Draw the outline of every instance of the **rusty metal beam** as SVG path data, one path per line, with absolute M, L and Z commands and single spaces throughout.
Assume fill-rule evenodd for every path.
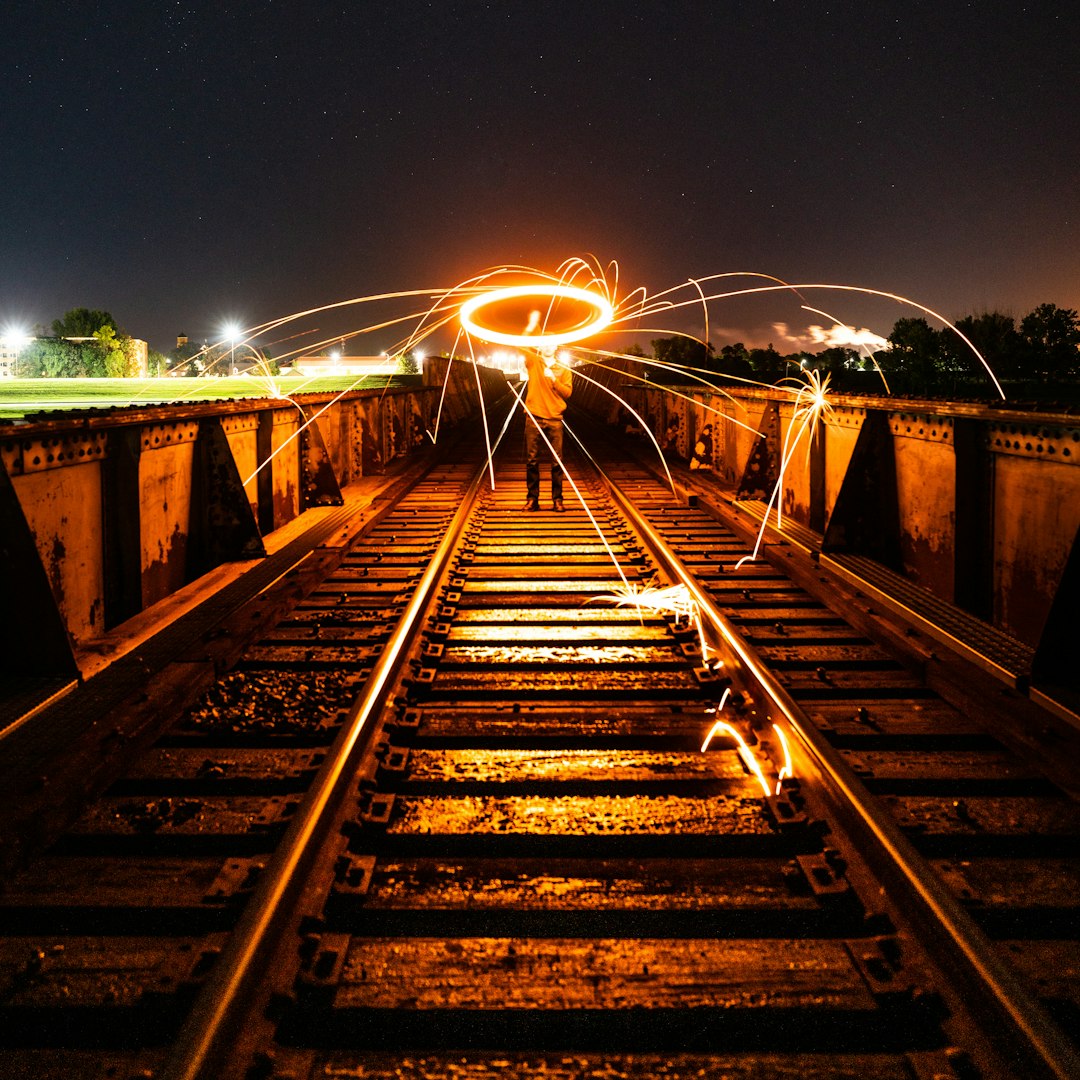
M 1032 665 L 1032 679 L 1035 683 L 1062 687 L 1080 693 L 1080 666 L 1077 662 L 1078 619 L 1080 615 L 1080 530 L 1078 530 L 1050 609 Z
M 360 445 L 361 473 L 365 476 L 378 474 L 384 471 L 386 462 L 385 443 L 385 432 L 381 430 L 378 420 L 378 401 L 364 399 L 356 402 L 355 406 L 361 426 Z
M 760 432 L 763 437 L 755 442 L 738 487 L 736 499 L 769 500 L 779 479 L 782 445 L 780 429 L 779 402 L 773 401 L 767 403 L 760 422 Z
M 0 672 L 5 675 L 39 677 L 56 676 L 73 677 L 79 674 L 71 643 L 32 533 L 24 515 L 6 467 L 0 457 Z
M 811 529 L 820 534 L 824 533 L 826 521 L 826 436 L 824 424 L 817 424 L 813 431 L 809 457 L 809 517 L 808 524 Z
M 219 416 L 201 420 L 197 439 L 188 548 L 187 578 L 193 580 L 224 562 L 265 557 L 266 550 Z
M 316 417 L 318 410 L 308 407 L 303 410 L 307 425 L 301 430 L 300 481 L 302 509 L 319 506 L 343 506 L 342 493 Z
M 137 428 L 124 427 L 108 432 L 108 450 L 103 462 L 102 484 L 104 533 L 102 547 L 104 586 L 104 608 L 105 628 L 111 628 L 140 612 L 143 606 L 142 586 L 139 471 L 140 465 L 142 431 Z
M 993 458 L 987 447 L 987 427 L 981 420 L 960 417 L 954 421 L 955 487 L 954 583 L 954 603 L 968 612 L 988 622 L 993 621 L 993 595 L 994 579 L 993 556 Z
M 274 413 L 267 411 L 259 415 L 256 437 L 258 470 L 256 480 L 258 515 L 258 527 L 263 535 L 273 531 L 275 527 L 273 478 L 274 464 L 272 457 L 273 441 Z
M 883 410 L 868 410 L 824 535 L 822 552 L 864 555 L 896 571 L 902 570 L 899 515 L 894 446 L 888 416 Z

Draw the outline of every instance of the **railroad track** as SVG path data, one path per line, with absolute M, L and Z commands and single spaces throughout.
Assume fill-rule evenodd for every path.
M 241 660 L 121 773 L 55 844 L 0 893 L 0 1075 L 24 1077 L 551 1077 L 828 1076 L 906 1078 L 1076 1075 L 1077 950 L 1080 816 L 1069 795 L 969 715 L 948 704 L 882 646 L 764 560 L 734 566 L 750 550 L 745 538 L 702 508 L 684 506 L 639 468 L 606 461 L 607 481 L 577 461 L 566 513 L 522 514 L 523 469 L 503 462 L 492 492 L 476 462 L 441 465 L 355 540 L 335 567 L 242 651 Z M 621 587 L 653 583 L 684 583 L 704 617 L 706 654 L 687 621 L 605 601 Z M 730 724 L 701 753 L 702 740 L 718 719 Z M 789 753 L 795 776 L 779 780 Z

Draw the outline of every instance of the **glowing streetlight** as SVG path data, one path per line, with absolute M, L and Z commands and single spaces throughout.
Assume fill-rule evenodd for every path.
M 13 367 L 12 374 L 14 378 L 18 376 L 18 360 L 20 351 L 35 339 L 22 327 L 9 326 L 0 331 L 0 345 L 5 353 L 11 354 L 13 359 Z
M 20 327 L 5 327 L 0 334 L 0 340 L 4 345 L 13 350 L 20 350 L 33 340 L 32 336 L 24 329 Z
M 223 334 L 225 339 L 230 341 L 230 374 L 236 374 L 235 363 L 235 349 L 236 341 L 242 334 L 242 329 L 236 322 L 229 322 L 223 329 Z

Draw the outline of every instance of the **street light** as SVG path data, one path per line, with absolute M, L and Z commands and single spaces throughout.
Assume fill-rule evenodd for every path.
M 34 339 L 23 327 L 4 327 L 0 335 L 0 342 L 5 352 L 10 352 L 14 354 L 13 377 L 18 377 L 18 365 L 19 353 Z
M 223 329 L 224 338 L 230 341 L 230 374 L 236 374 L 235 363 L 235 347 L 237 338 L 241 337 L 243 333 L 242 329 L 236 322 L 229 322 Z

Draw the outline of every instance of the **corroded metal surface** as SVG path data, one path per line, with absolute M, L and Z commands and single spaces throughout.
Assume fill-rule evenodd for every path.
M 1080 820 L 1072 791 L 1061 790 L 1048 776 L 1069 777 L 1054 761 L 1055 753 L 1076 754 L 1075 742 L 1037 717 L 1040 733 L 1002 722 L 995 692 L 980 699 L 974 689 L 962 688 L 951 705 L 931 689 L 926 674 L 936 674 L 938 655 L 919 649 L 915 630 L 888 630 L 860 593 L 841 588 L 809 560 L 797 566 L 792 549 L 768 549 L 768 562 L 754 575 L 752 562 L 736 568 L 738 553 L 717 542 L 715 561 L 696 557 L 679 539 L 730 533 L 723 509 L 680 508 L 656 483 L 646 513 L 656 528 L 686 555 L 717 607 L 739 628 L 776 677 L 848 763 L 918 850 L 932 859 L 942 882 L 992 939 L 1003 939 L 995 957 L 1011 964 L 1017 949 L 1004 938 L 1023 933 L 1043 940 L 1026 954 L 1061 958 L 1061 976 L 1051 982 L 1029 962 L 1019 964 L 1029 980 L 1025 993 L 1049 1006 L 1036 1022 L 1053 1039 L 1058 1039 L 1049 1016 L 1068 1016 L 1080 985 L 1069 963 L 1070 947 L 1080 922 L 1080 894 L 1069 888 L 1080 867 L 1064 853 L 1080 851 Z M 798 584 L 778 589 L 771 583 L 777 570 L 788 571 L 787 563 L 798 571 Z M 1016 754 L 1021 742 L 1035 748 L 1042 741 L 1038 765 Z M 867 640 L 881 629 L 883 648 Z M 639 497 L 649 487 L 638 483 Z M 915 635 L 910 652 L 904 646 Z
M 572 498 L 565 514 L 521 515 L 521 469 L 501 468 L 498 487 L 481 501 L 363 756 L 296 908 L 225 1077 L 581 1077 L 974 1077 L 965 1039 L 982 1055 L 984 1045 L 880 886 L 796 779 L 779 783 L 780 749 L 754 699 L 727 707 L 744 747 L 726 732 L 700 752 L 727 685 L 722 669 L 702 663 L 695 632 L 673 620 L 604 601 L 622 583 L 649 585 L 656 569 L 598 488 L 586 492 L 608 545 Z M 74 825 L 62 842 L 0 895 L 0 916 L 13 933 L 0 941 L 0 1038 L 30 1068 L 97 1080 L 102 1062 L 79 1056 L 96 1023 L 126 1074 L 162 1064 L 143 1044 L 167 1045 L 273 858 L 273 851 L 344 724 L 461 496 L 460 475 L 448 467 L 442 485 L 428 484 L 361 536 L 330 574 L 295 591 L 277 626 L 244 648 L 235 666 Z M 1066 1013 L 1079 999 L 1075 948 L 1052 948 L 1051 937 L 1075 939 L 1080 818 L 1071 799 L 966 714 L 937 698 L 920 673 L 768 564 L 734 565 L 750 551 L 742 539 L 641 479 L 636 488 L 721 604 L 828 738 L 1047 1001 Z

